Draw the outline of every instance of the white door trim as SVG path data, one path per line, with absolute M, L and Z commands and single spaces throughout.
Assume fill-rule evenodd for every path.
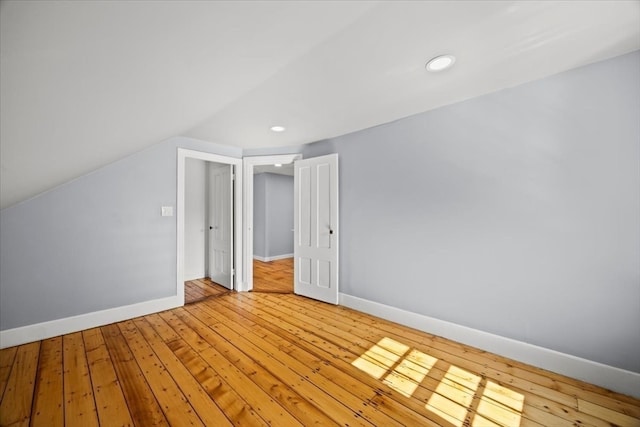
M 244 229 L 244 251 L 243 262 L 244 266 L 243 277 L 245 278 L 244 285 L 239 291 L 249 291 L 253 289 L 253 186 L 253 180 L 254 166 L 262 165 L 285 164 L 291 163 L 302 158 L 302 154 L 289 154 L 285 155 L 261 156 L 243 157 L 244 173 L 244 207 L 243 218 L 245 226 Z
M 192 158 L 207 161 L 233 165 L 235 170 L 234 221 L 234 246 L 235 272 L 232 285 L 234 290 L 241 290 L 243 279 L 242 275 L 243 267 L 243 220 L 242 216 L 243 208 L 243 159 L 186 149 L 178 148 L 177 159 L 177 199 L 176 204 L 177 240 L 177 263 L 176 286 L 176 294 L 179 304 L 184 306 L 184 244 L 185 226 L 184 222 L 185 216 L 185 184 L 186 158 Z

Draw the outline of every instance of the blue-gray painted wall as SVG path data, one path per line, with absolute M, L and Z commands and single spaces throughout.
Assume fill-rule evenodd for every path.
M 340 157 L 340 287 L 344 293 L 640 373 L 640 145 L 640 52 L 634 53 L 362 131 L 306 146 L 304 157 L 336 152 Z
M 254 181 L 253 194 L 254 198 L 253 221 L 253 249 L 254 255 L 261 257 L 266 257 L 266 205 L 266 173 L 254 174 Z
M 3 330 L 174 295 L 176 291 L 176 217 L 161 217 L 160 210 L 162 206 L 176 206 L 177 146 L 234 157 L 242 157 L 242 151 L 237 148 L 212 144 L 187 138 L 172 138 L 17 205 L 3 209 L 0 213 L 0 326 Z

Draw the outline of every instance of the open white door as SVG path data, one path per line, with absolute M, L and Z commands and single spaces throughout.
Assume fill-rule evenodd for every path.
M 233 248 L 233 189 L 232 166 L 224 164 L 210 164 L 209 175 L 209 252 L 208 274 L 212 281 L 232 290 Z
M 295 161 L 294 178 L 294 226 L 295 232 L 294 255 L 294 293 L 333 304 L 338 304 L 338 154 L 324 156 Z

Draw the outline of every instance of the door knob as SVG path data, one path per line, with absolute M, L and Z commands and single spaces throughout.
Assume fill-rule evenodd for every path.
M 333 234 L 333 230 L 331 228 L 329 231 L 330 236 L 331 235 Z

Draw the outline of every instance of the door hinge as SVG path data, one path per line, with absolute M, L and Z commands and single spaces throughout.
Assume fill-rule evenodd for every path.
M 236 177 L 236 175 L 234 174 L 231 175 L 232 181 L 235 181 Z

